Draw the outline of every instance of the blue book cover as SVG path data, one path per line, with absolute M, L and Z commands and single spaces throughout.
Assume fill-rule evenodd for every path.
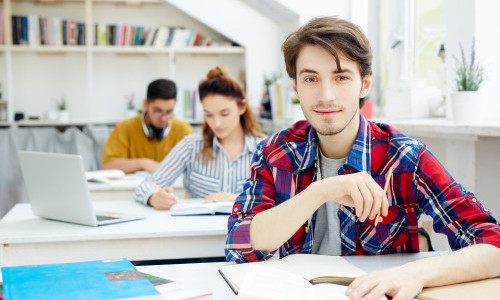
M 15 299 L 103 299 L 161 299 L 161 295 L 143 273 L 138 272 L 128 259 L 118 259 L 43 265 L 22 266 L 14 267 L 2 267 L 4 300 Z

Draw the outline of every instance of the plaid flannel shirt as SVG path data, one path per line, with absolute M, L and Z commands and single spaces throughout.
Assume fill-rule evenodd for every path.
M 434 231 L 447 235 L 451 249 L 458 249 L 473 244 L 485 243 L 500 247 L 500 226 L 488 210 L 469 192 L 452 178 L 444 168 L 422 143 L 404 135 L 389 125 L 369 122 L 360 114 L 360 128 L 345 164 L 337 173 L 341 175 L 364 171 L 368 172 L 380 186 L 384 186 L 386 174 L 391 166 L 395 167 L 387 193 L 390 207 L 388 214 L 375 228 L 373 219 L 361 222 L 355 216 L 354 208 L 340 205 L 340 222 L 342 255 L 371 255 L 419 251 L 418 232 L 418 218 L 423 212 L 434 219 Z M 249 178 L 234 205 L 233 212 L 228 221 L 228 233 L 225 252 L 228 261 L 247 262 L 269 259 L 273 254 L 253 249 L 250 242 L 250 223 L 256 214 L 286 201 L 305 189 L 316 179 L 317 169 L 317 137 L 315 131 L 307 121 L 299 121 L 290 128 L 273 135 L 260 143 L 254 155 Z M 315 214 L 310 222 L 306 222 L 279 249 L 281 257 L 296 253 L 311 253 L 315 222 Z

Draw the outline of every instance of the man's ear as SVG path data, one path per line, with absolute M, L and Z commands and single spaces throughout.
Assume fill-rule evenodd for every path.
M 293 79 L 293 82 L 292 87 L 294 92 L 297 99 L 301 99 L 300 98 L 298 94 L 296 83 L 296 79 Z
M 147 110 L 147 108 L 148 104 L 147 106 L 148 102 L 147 99 L 144 99 L 143 102 L 143 108 L 145 113 Z
M 362 80 L 362 85 L 359 98 L 363 98 L 366 97 L 370 91 L 372 83 L 372 75 L 371 73 L 369 74 L 364 76 Z

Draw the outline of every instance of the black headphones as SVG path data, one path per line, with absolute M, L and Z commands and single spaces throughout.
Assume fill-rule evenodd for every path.
M 148 127 L 148 136 L 149 140 L 154 140 L 155 138 L 159 141 L 163 140 L 165 128 L 155 128 L 154 126 L 150 125 Z
M 144 119 L 147 112 L 147 111 L 141 115 L 141 121 L 144 133 L 149 138 L 147 139 L 152 140 L 156 139 L 160 141 L 167 135 L 170 130 L 170 122 L 166 128 L 157 128 L 150 124 L 151 125 L 146 125 L 145 121 Z

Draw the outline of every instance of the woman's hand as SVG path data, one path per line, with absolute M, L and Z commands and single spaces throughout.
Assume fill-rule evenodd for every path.
M 153 207 L 158 210 L 169 210 L 173 205 L 177 203 L 177 201 L 173 193 L 173 188 L 169 187 L 161 189 L 160 189 L 149 198 L 148 203 Z

